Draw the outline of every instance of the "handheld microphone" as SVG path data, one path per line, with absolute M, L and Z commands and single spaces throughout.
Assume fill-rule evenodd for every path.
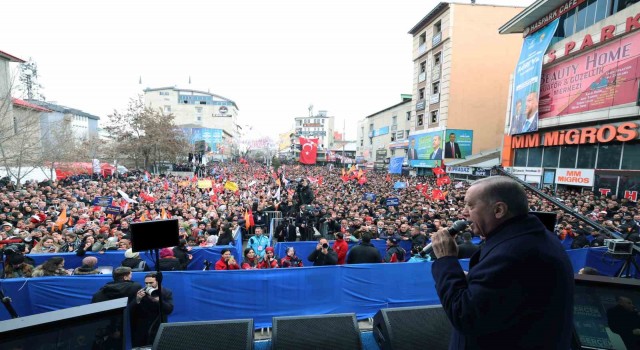
M 454 236 L 466 229 L 471 223 L 471 221 L 462 220 L 458 220 L 454 222 L 450 228 L 447 228 L 447 230 L 451 236 Z M 428 245 L 423 248 L 422 252 L 430 252 L 432 249 L 432 243 L 431 241 Z

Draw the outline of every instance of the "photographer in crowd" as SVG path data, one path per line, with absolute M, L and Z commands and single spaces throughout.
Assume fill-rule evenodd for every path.
M 321 238 L 319 240 L 315 250 L 308 256 L 308 260 L 313 262 L 313 266 L 317 266 L 336 265 L 338 262 L 338 256 L 336 252 L 329 246 L 327 239 Z
M 168 288 L 162 287 L 162 307 L 163 319 L 160 321 L 159 306 L 159 296 L 157 276 L 155 272 L 149 273 L 145 277 L 145 287 L 138 290 L 135 299 L 135 303 L 131 310 L 131 338 L 133 347 L 138 347 L 152 344 L 156 336 L 160 323 L 164 323 L 168 321 L 168 317 L 172 312 L 174 308 L 172 291 Z

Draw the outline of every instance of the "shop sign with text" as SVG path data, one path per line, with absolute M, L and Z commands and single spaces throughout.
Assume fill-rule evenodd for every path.
M 577 186 L 584 186 L 589 187 L 593 186 L 594 182 L 594 169 L 579 169 L 557 168 L 555 175 L 555 180 L 556 184 L 572 185 Z
M 619 142 L 627 142 L 638 138 L 638 124 L 634 122 L 626 122 L 615 125 L 610 124 L 598 126 L 563 130 L 551 131 L 543 133 L 536 133 L 512 136 L 511 148 L 515 149 L 520 148 L 527 148 L 544 146 L 546 147 L 555 146 L 585 144 L 607 143 L 616 141 Z
M 509 168 L 505 168 L 506 171 L 509 172 L 514 175 L 526 175 L 541 176 L 542 174 L 543 169 L 542 168 L 534 167 L 511 167 Z

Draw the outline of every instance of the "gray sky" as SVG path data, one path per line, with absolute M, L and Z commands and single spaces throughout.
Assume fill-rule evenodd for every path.
M 412 38 L 407 32 L 439 2 L 431 0 L 299 0 L 151 1 L 93 0 L 89 1 L 45 0 L 4 0 L 0 6 L 3 13 L 0 34 L 0 49 L 23 59 L 33 58 L 37 62 L 46 99 L 100 116 L 104 120 L 115 109 L 124 109 L 128 101 L 146 87 L 173 86 L 210 91 L 234 100 L 240 108 L 240 124 L 252 125 L 256 136 L 271 136 L 275 141 L 278 133 L 290 130 L 294 117 L 308 115 L 308 105 L 313 104 L 315 111 L 326 110 L 336 118 L 336 127 L 341 128 L 345 119 L 348 138 L 355 139 L 356 121 L 398 102 L 402 93 L 412 93 Z M 529 5 L 533 0 L 477 0 L 478 4 Z

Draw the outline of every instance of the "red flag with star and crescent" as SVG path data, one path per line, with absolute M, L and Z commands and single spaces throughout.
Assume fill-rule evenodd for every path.
M 318 139 L 317 138 L 313 139 L 306 138 L 302 137 L 299 137 L 299 141 L 301 146 L 300 158 L 299 159 L 300 163 L 305 164 L 316 164 Z

